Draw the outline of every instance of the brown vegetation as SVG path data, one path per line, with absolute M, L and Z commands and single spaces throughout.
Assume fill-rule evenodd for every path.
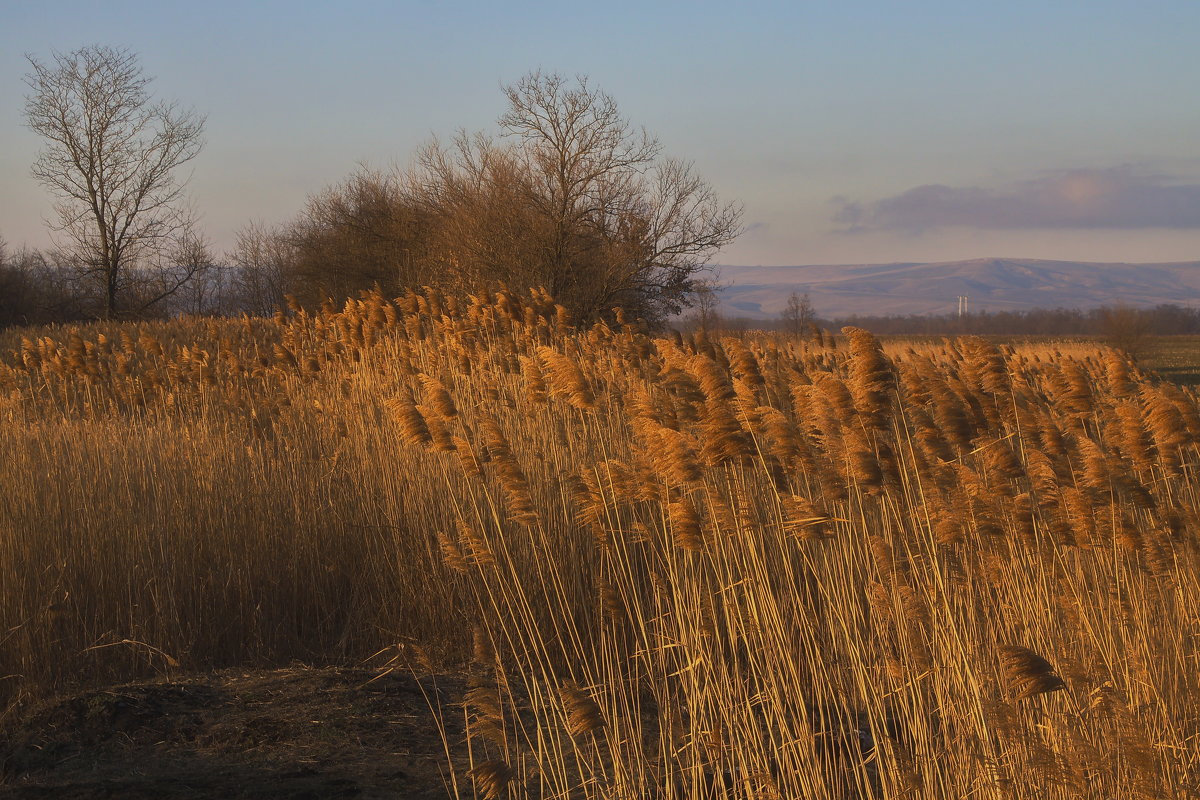
M 186 207 L 180 170 L 200 151 L 204 118 L 171 104 L 153 102 L 136 56 L 126 51 L 95 45 L 55 56 L 49 65 L 30 57 L 26 122 L 46 143 L 31 172 L 56 198 L 58 249 L 23 253 L 10 264 L 0 241 L 0 326 L 91 319 L 133 319 L 187 314 L 273 313 L 283 308 L 286 294 L 310 312 L 375 289 L 390 297 L 428 284 L 458 293 L 512 291 L 544 285 L 575 319 L 589 323 L 621 312 L 657 323 L 686 308 L 712 257 L 740 233 L 740 208 L 721 202 L 688 162 L 665 157 L 658 139 L 623 118 L 614 99 L 587 81 L 535 71 L 503 89 L 507 105 L 495 134 L 458 132 L 448 143 L 435 140 L 418 150 L 405 170 L 383 171 L 362 167 L 348 178 L 309 197 L 295 219 L 277 226 L 249 225 L 239 232 L 234 252 L 218 260 Z
M 388 300 L 370 293 L 335 310 L 231 321 L 202 320 L 11 331 L 0 343 L 0 691 L 11 704 L 71 681 L 240 664 L 389 659 L 392 666 L 470 663 L 465 709 L 466 740 L 453 756 L 458 790 L 499 797 L 1192 797 L 1200 788 L 1200 674 L 1195 667 L 1200 601 L 1197 476 L 1200 415 L 1192 392 L 1153 381 L 1117 353 L 1092 346 L 999 348 L 977 339 L 884 348 L 864 331 L 848 331 L 850 342 L 766 337 L 653 339 L 635 324 L 599 324 L 575 334 L 547 294 L 448 297 L 431 290 Z
M 622 118 L 614 100 L 582 79 L 573 84 L 560 76 L 532 72 L 504 90 L 509 107 L 499 121 L 501 138 L 460 133 L 448 145 L 435 141 L 419 151 L 410 170 L 389 174 L 366 169 L 310 199 L 304 212 L 288 227 L 264 234 L 286 244 L 285 278 L 304 306 L 315 309 L 326 296 L 340 300 L 376 286 L 390 295 L 426 283 L 474 292 L 544 285 L 577 319 L 590 322 L 617 309 L 658 321 L 684 308 L 709 258 L 738 235 L 740 211 L 718 202 L 710 187 L 687 164 L 662 157 L 659 141 Z

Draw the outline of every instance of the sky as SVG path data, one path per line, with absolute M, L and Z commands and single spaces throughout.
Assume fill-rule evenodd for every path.
M 614 97 L 626 118 L 657 135 L 667 155 L 689 160 L 721 198 L 742 204 L 745 232 L 714 259 L 729 266 L 952 260 L 987 257 L 1139 262 L 1200 260 L 1200 4 L 1194 0 L 998 0 L 794 0 L 790 2 L 434 2 L 229 2 L 0 0 L 0 234 L 11 248 L 48 246 L 51 198 L 28 174 L 41 142 L 23 123 L 27 53 L 40 60 L 93 43 L 137 52 L 157 98 L 172 99 L 207 116 L 206 148 L 190 165 L 189 197 L 217 252 L 232 247 L 238 229 L 250 223 L 276 224 L 295 216 L 307 196 L 346 177 L 360 164 L 403 167 L 424 142 L 459 130 L 494 131 L 505 106 L 501 88 L 534 69 L 582 76 Z

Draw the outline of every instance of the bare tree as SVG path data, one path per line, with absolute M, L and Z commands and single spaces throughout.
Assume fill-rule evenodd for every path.
M 65 248 L 86 277 L 99 284 L 105 318 L 119 314 L 122 297 L 137 277 L 132 273 L 140 261 L 161 250 L 183 228 L 187 218 L 182 202 L 184 181 L 176 179 L 177 170 L 201 151 L 204 117 L 168 102 L 154 102 L 147 91 L 151 78 L 144 76 L 135 55 L 125 50 L 93 45 L 65 54 L 55 53 L 51 64 L 26 55 L 33 71 L 25 77 L 32 93 L 26 97 L 25 113 L 28 126 L 47 141 L 32 167 L 31 174 L 56 196 L 54 230 L 66 236 Z
M 475 292 L 501 288 L 522 290 L 543 285 L 553 292 L 560 288 L 550 279 L 552 271 L 547 220 L 533 202 L 536 193 L 529 174 L 512 149 L 501 146 L 488 136 L 459 132 L 447 146 L 435 140 L 417 153 L 416 170 L 407 177 L 408 194 L 414 207 L 420 209 L 428 229 L 426 257 L 436 282 L 461 291 Z M 555 297 L 570 305 L 571 300 L 560 293 Z
M 394 295 L 407 288 L 431 282 L 419 265 L 425 230 L 419 210 L 415 209 L 401 189 L 398 175 L 369 169 L 364 166 L 342 182 L 309 197 L 303 211 L 287 229 L 293 248 L 293 258 L 289 270 L 293 285 L 289 291 L 304 305 L 317 306 L 327 297 L 341 299 L 377 285 L 385 292 Z
M 787 305 L 781 316 L 784 332 L 794 335 L 802 335 L 809 331 L 815 319 L 815 314 L 810 296 L 807 292 L 803 293 L 793 290 L 789 296 Z
M 26 298 L 27 292 L 25 277 L 23 273 L 8 263 L 7 248 L 7 241 L 0 235 L 0 328 L 13 324 L 20 320 L 25 311 L 27 302 Z
M 72 274 L 58 265 L 56 252 L 47 253 L 23 247 L 15 252 L 8 252 L 0 264 L 0 328 L 10 325 L 39 324 L 76 321 L 85 318 L 79 295 L 71 280 Z
M 719 311 L 720 301 L 720 291 L 727 287 L 713 277 L 708 277 L 694 282 L 692 304 L 693 309 L 684 321 L 690 326 L 707 334 L 715 333 L 723 328 L 723 320 Z
M 235 251 L 227 258 L 233 265 L 232 289 L 236 299 L 234 305 L 252 314 L 269 315 L 284 307 L 292 263 L 295 259 L 294 247 L 286 233 L 252 222 L 238 232 Z
M 1153 340 L 1151 318 L 1148 312 L 1125 305 L 1121 304 L 1099 310 L 1100 333 L 1105 341 L 1112 347 L 1123 352 L 1134 360 L 1144 356 Z
M 592 87 L 584 77 L 572 83 L 559 76 L 534 72 L 505 89 L 509 109 L 500 119 L 501 139 L 460 133 L 448 147 L 435 142 L 418 155 L 417 166 L 404 182 L 415 207 L 423 210 L 422 224 L 429 226 L 427 258 L 431 272 L 470 290 L 493 287 L 520 290 L 542 286 L 584 323 L 618 308 L 654 322 L 679 313 L 689 301 L 709 257 L 739 234 L 740 209 L 719 202 L 708 185 L 684 162 L 661 158 L 657 139 L 623 119 L 612 97 Z
M 162 299 L 170 298 L 168 305 L 173 312 L 195 315 L 223 315 L 233 310 L 233 268 L 218 262 L 212 252 L 210 243 L 204 235 L 189 229 L 176 237 L 174 245 L 167 251 L 166 258 L 152 274 L 152 280 L 146 280 L 150 296 L 169 291 Z
M 538 72 L 529 74 L 504 90 L 510 107 L 499 121 L 505 135 L 517 138 L 517 149 L 535 192 L 532 199 L 547 223 L 548 287 L 554 295 L 572 299 L 585 320 L 616 304 L 652 318 L 678 313 L 687 302 L 706 260 L 739 235 L 740 208 L 719 202 L 708 185 L 694 174 L 689 163 L 670 159 L 660 160 L 661 147 L 657 139 L 623 119 L 612 97 L 590 86 L 585 76 L 571 84 L 563 76 Z

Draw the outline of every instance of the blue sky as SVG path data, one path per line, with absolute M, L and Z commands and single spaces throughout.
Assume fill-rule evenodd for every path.
M 504 109 L 500 88 L 533 68 L 584 75 L 616 98 L 627 117 L 657 134 L 668 154 L 691 160 L 722 197 L 743 203 L 748 231 L 717 260 L 731 264 L 791 264 L 956 259 L 989 256 L 1140 261 L 1200 259 L 1200 4 L 1192 0 L 992 2 L 794 2 L 790 3 L 354 2 L 331 4 L 283 2 L 0 2 L 0 233 L 12 246 L 45 246 L 49 198 L 27 173 L 40 142 L 21 122 L 27 52 L 40 58 L 96 42 L 137 51 L 156 92 L 208 114 L 207 147 L 194 164 L 189 189 L 205 230 L 219 250 L 230 245 L 237 228 L 252 220 L 274 224 L 296 213 L 307 195 L 349 174 L 357 163 L 404 165 L 421 142 L 457 129 L 490 130 Z

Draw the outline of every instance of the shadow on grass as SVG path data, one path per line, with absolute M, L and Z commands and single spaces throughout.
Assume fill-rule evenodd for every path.
M 1159 367 L 1152 370 L 1164 378 L 1179 385 L 1192 386 L 1200 385 L 1200 367 L 1194 366 L 1185 366 L 1183 367 Z

